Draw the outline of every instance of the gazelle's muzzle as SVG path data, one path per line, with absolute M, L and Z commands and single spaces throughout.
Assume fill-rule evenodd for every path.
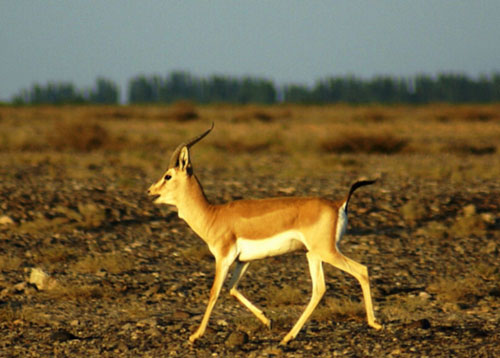
M 156 193 L 155 188 L 154 189 L 155 184 L 153 184 L 149 189 L 148 187 L 147 194 L 152 197 L 151 199 L 154 203 L 160 196 L 160 194 Z

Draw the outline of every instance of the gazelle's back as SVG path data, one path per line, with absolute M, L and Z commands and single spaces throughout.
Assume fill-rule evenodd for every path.
M 247 200 L 237 200 L 217 207 L 220 216 L 232 224 L 232 228 L 237 237 L 244 237 L 250 239 L 260 239 L 267 238 L 288 230 L 294 227 L 308 227 L 314 225 L 319 220 L 327 214 L 331 215 L 333 220 L 337 212 L 338 207 L 342 204 L 325 199 L 309 197 L 278 197 L 274 198 Z

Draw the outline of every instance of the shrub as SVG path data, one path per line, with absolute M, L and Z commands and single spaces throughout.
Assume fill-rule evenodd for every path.
M 412 226 L 416 224 L 419 220 L 423 219 L 428 211 L 422 203 L 417 200 L 411 200 L 404 204 L 401 208 L 401 215 L 405 221 Z
M 182 101 L 178 101 L 172 104 L 167 113 L 166 118 L 171 120 L 180 121 L 180 122 L 194 120 L 199 118 L 199 115 L 196 109 L 196 107 L 192 102 L 183 100 Z
M 492 145 L 484 144 L 471 144 L 455 142 L 443 147 L 443 151 L 457 154 L 462 155 L 485 155 L 494 154 L 497 150 L 496 146 Z
M 79 261 L 74 264 L 73 268 L 76 272 L 81 273 L 96 273 L 102 270 L 106 271 L 112 274 L 117 274 L 125 272 L 133 269 L 134 265 L 133 261 L 128 258 L 123 254 L 118 252 L 108 252 L 110 253 L 90 255 L 83 258 Z
M 275 306 L 292 305 L 300 303 L 304 295 L 299 288 L 293 287 L 289 285 L 284 285 L 281 288 L 277 287 L 270 287 L 269 292 L 267 299 L 269 305 Z
M 108 131 L 99 124 L 91 121 L 90 122 L 82 120 L 77 121 L 71 120 L 73 121 L 67 121 L 57 122 L 52 132 L 49 133 L 47 138 L 50 145 L 57 150 L 72 150 L 86 152 L 102 148 L 103 147 L 109 145 L 110 137 Z
M 347 153 L 371 153 L 392 154 L 401 152 L 408 145 L 408 140 L 396 137 L 389 133 L 369 134 L 354 131 L 352 132 L 346 132 L 329 139 L 323 140 L 320 144 L 321 149 L 326 152 Z
M 258 152 L 267 151 L 271 148 L 272 144 L 270 140 L 266 140 L 251 142 L 246 142 L 242 140 L 234 139 L 230 139 L 222 141 L 217 141 L 213 143 L 213 146 L 219 150 L 220 150 L 232 153 L 253 153 Z
M 253 120 L 257 120 L 263 122 L 271 122 L 275 120 L 282 119 L 288 119 L 292 117 L 292 114 L 290 110 L 286 108 L 270 108 L 260 107 L 252 105 L 248 105 L 241 108 L 231 119 L 234 122 L 248 122 Z
M 437 295 L 438 299 L 444 302 L 455 303 L 470 303 L 476 297 L 480 297 L 484 295 L 487 288 L 483 281 L 477 277 L 470 275 L 470 276 L 458 279 L 455 277 L 443 277 L 439 278 L 427 287 L 427 291 Z
M 330 298 L 326 298 L 320 307 L 315 310 L 312 315 L 312 319 L 320 322 L 334 319 L 335 321 L 342 320 L 361 320 L 365 311 L 363 303 L 347 299 Z

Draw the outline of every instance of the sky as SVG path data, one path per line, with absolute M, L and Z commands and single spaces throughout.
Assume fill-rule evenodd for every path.
M 438 1 L 370 0 L 363 1 L 353 0 L 165 0 L 161 1 L 141 0 L 68 0 L 64 1 L 0 0 L 0 100 L 8 100 L 22 89 L 52 81 L 68 81 L 80 88 L 91 87 L 99 75 L 115 81 L 125 94 L 128 81 L 136 75 L 165 75 L 181 69 L 197 76 L 220 74 L 240 77 L 247 75 L 265 77 L 279 84 L 299 83 L 309 85 L 324 77 L 351 75 L 367 78 L 379 75 L 410 76 L 421 73 L 432 75 L 443 72 L 463 73 L 473 77 L 500 71 L 500 0 L 442 0 Z

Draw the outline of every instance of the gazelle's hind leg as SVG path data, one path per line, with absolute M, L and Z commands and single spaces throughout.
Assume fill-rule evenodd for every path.
M 290 331 L 283 339 L 280 344 L 285 345 L 289 341 L 297 336 L 298 333 L 301 329 L 314 310 L 324 294 L 326 289 L 321 259 L 317 256 L 308 252 L 307 256 L 312 282 L 312 295 L 310 301 L 302 314 L 294 326 Z
M 230 294 L 238 300 L 242 304 L 247 308 L 265 325 L 269 328 L 271 328 L 271 321 L 264 315 L 262 311 L 250 302 L 246 297 L 241 294 L 237 288 L 238 283 L 248 267 L 249 262 L 236 261 L 236 266 L 234 270 L 229 284 L 230 290 Z
M 381 325 L 375 322 L 375 318 L 374 314 L 369 281 L 368 270 L 365 266 L 343 255 L 338 251 L 333 254 L 324 255 L 323 260 L 336 267 L 352 275 L 357 279 L 361 286 L 364 300 L 368 323 L 372 327 L 376 329 L 382 329 Z

